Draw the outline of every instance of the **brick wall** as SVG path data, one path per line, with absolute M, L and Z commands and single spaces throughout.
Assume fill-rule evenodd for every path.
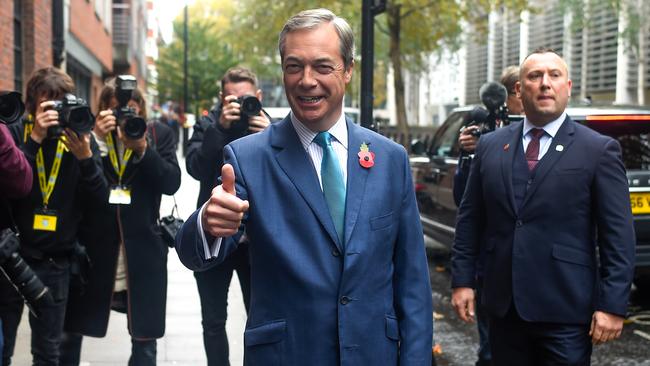
M 47 66 L 51 66 L 53 62 L 52 47 L 52 4 L 51 0 L 26 0 L 21 2 L 23 3 L 23 78 L 25 84 L 33 71 Z
M 110 72 L 113 68 L 112 43 L 112 39 L 109 33 L 105 29 L 101 21 L 95 15 L 95 11 L 92 3 L 85 0 L 70 0 L 70 31 L 100 62 L 104 68 Z
M 14 53 L 13 22 L 14 14 L 13 1 L 3 1 L 3 6 L 0 6 L 0 37 L 1 41 L 0 54 L 0 89 L 4 90 L 13 89 L 14 87 Z

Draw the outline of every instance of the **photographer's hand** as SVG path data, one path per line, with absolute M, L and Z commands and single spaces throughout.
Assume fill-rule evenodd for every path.
M 52 109 L 47 109 L 55 104 L 53 101 L 43 101 L 37 109 L 33 128 L 30 136 L 36 143 L 42 144 L 43 140 L 47 137 L 47 131 L 49 127 L 54 126 L 59 124 L 58 119 L 59 115 L 57 111 Z
M 122 142 L 125 148 L 133 150 L 139 157 L 143 156 L 147 147 L 146 134 L 142 137 L 138 139 L 131 139 L 127 137 L 122 131 L 121 127 L 117 128 L 118 137 Z
M 266 128 L 270 125 L 270 121 L 264 112 L 260 112 L 259 116 L 254 116 L 249 118 L 249 131 L 252 133 L 260 132 Z
M 468 126 L 462 129 L 461 133 L 458 140 L 461 148 L 465 151 L 469 153 L 473 153 L 476 147 L 478 141 L 478 137 L 472 134 L 474 131 L 478 131 L 479 127 L 475 125 L 471 125 L 473 126 Z
M 229 129 L 233 122 L 240 120 L 240 104 L 236 102 L 237 97 L 233 95 L 229 95 L 224 98 L 221 109 L 221 113 L 219 121 L 223 129 Z
M 99 140 L 105 141 L 106 135 L 115 129 L 117 124 L 115 116 L 113 114 L 112 110 L 108 109 L 109 110 L 100 111 L 96 119 L 96 122 L 93 130 Z
M 77 160 L 82 160 L 87 159 L 92 157 L 92 151 L 90 145 L 90 136 L 88 133 L 79 135 L 75 132 L 68 128 L 65 128 L 63 132 L 65 138 L 63 141 L 68 150 L 74 155 Z

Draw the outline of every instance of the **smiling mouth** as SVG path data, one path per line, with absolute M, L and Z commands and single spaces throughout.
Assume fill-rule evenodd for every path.
M 310 97 L 300 96 L 302 97 L 298 97 L 298 98 L 301 102 L 311 104 L 316 103 L 323 99 L 323 97 L 319 96 Z

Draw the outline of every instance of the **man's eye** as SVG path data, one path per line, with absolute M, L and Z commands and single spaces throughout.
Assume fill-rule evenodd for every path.
M 316 68 L 317 71 L 322 74 L 328 74 L 334 71 L 334 69 L 332 66 L 328 65 L 320 65 L 316 66 Z
M 289 64 L 285 66 L 285 72 L 290 73 L 295 73 L 299 72 L 301 68 L 299 65 L 295 64 Z

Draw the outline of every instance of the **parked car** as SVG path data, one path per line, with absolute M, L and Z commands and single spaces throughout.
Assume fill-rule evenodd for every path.
M 637 239 L 636 248 L 636 260 L 635 283 L 638 287 L 650 290 L 650 109 L 635 107 L 610 106 L 606 107 L 588 106 L 569 106 L 567 110 L 568 115 L 575 121 L 618 140 L 622 148 L 623 161 L 626 169 L 630 190 L 630 201 Z M 411 165 L 418 203 L 425 235 L 447 248 L 451 248 L 453 242 L 455 221 L 457 208 L 455 204 L 452 190 L 453 179 L 459 160 L 460 148 L 458 143 L 459 131 L 463 125 L 465 116 L 469 114 L 474 107 L 463 107 L 455 109 L 438 129 L 424 154 L 411 156 Z M 520 123 L 522 116 L 511 116 L 511 123 Z M 423 150 L 420 143 L 418 149 Z

